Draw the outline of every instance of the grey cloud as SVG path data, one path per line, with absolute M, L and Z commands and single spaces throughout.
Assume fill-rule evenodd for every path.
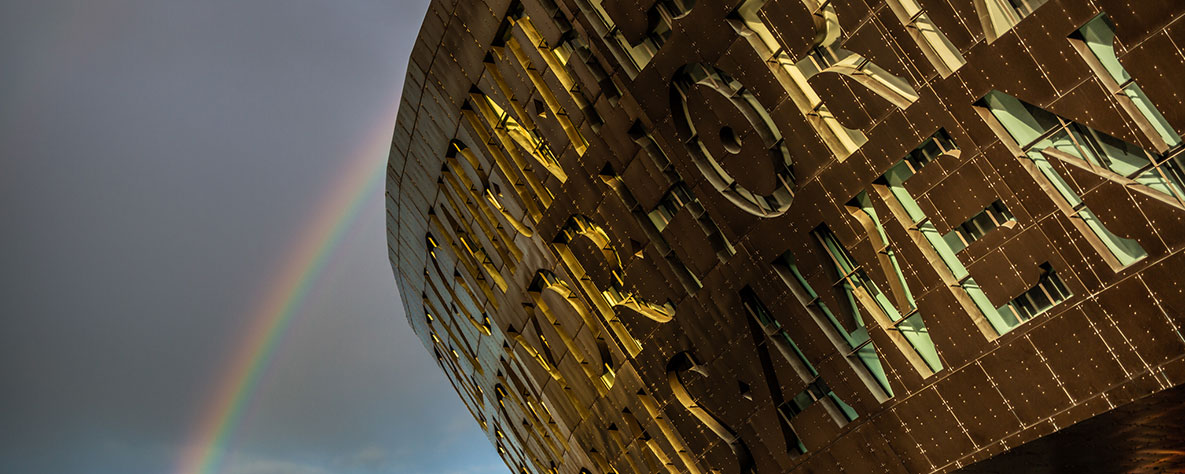
M 0 395 L 0 472 L 156 473 L 170 471 L 246 326 L 248 316 L 336 178 L 368 140 L 386 140 L 374 131 L 391 130 L 407 54 L 427 5 L 426 0 L 252 1 L 113 0 L 106 2 L 49 0 L 0 4 L 0 169 L 0 373 L 6 375 Z M 474 421 L 453 430 L 446 421 L 466 411 L 406 326 L 386 258 L 381 190 L 375 189 L 298 313 L 231 442 L 227 460 L 234 469 L 317 468 L 333 472 L 442 472 L 479 466 L 491 473 L 505 470 Z M 424 453 L 453 450 L 471 454 L 440 459 L 402 458 L 404 471 L 395 471 L 395 456 L 350 466 L 344 461 L 371 446 Z

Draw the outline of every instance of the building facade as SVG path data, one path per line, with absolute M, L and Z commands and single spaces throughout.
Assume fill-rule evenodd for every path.
M 388 168 L 389 251 L 408 320 L 514 473 L 978 472 L 1064 464 L 1051 455 L 1076 439 L 1109 439 L 1110 458 L 1088 466 L 1185 468 L 1179 436 L 1098 438 L 1114 426 L 1164 425 L 1163 408 L 1185 403 L 1185 178 L 1181 162 L 1185 124 L 1185 1 L 1158 0 L 433 0 L 411 57 Z

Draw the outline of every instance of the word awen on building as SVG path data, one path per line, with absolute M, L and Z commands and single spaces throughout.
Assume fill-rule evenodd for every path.
M 617 473 L 950 472 L 1006 456 L 1017 447 L 1043 448 L 1083 420 L 1165 405 L 1185 382 L 1185 145 L 1185 1 L 940 0 L 437 0 L 430 7 L 409 65 L 388 171 L 389 252 L 408 320 L 514 473 Z M 1145 462 L 1185 468 L 1185 452 L 1120 438 L 1108 447 L 1127 469 Z

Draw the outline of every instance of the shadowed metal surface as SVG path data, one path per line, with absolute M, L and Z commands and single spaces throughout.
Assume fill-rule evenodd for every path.
M 979 474 L 1015 472 L 1082 473 L 1152 473 L 1185 472 L 1185 387 L 1177 387 L 1124 405 L 1059 431 L 958 471 L 967 474 Z

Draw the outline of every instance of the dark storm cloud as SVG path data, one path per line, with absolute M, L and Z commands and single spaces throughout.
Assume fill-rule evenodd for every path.
M 337 177 L 354 159 L 385 160 L 383 154 L 359 155 L 369 142 L 388 140 L 407 55 L 426 8 L 427 1 L 210 1 L 116 0 L 101 2 L 49 0 L 0 4 L 0 374 L 0 472 L 165 472 L 172 468 L 246 324 L 250 312 Z M 272 472 L 500 472 L 505 469 L 421 346 L 408 333 L 386 258 L 380 190 L 375 190 L 296 317 L 233 441 L 229 472 L 261 474 Z

